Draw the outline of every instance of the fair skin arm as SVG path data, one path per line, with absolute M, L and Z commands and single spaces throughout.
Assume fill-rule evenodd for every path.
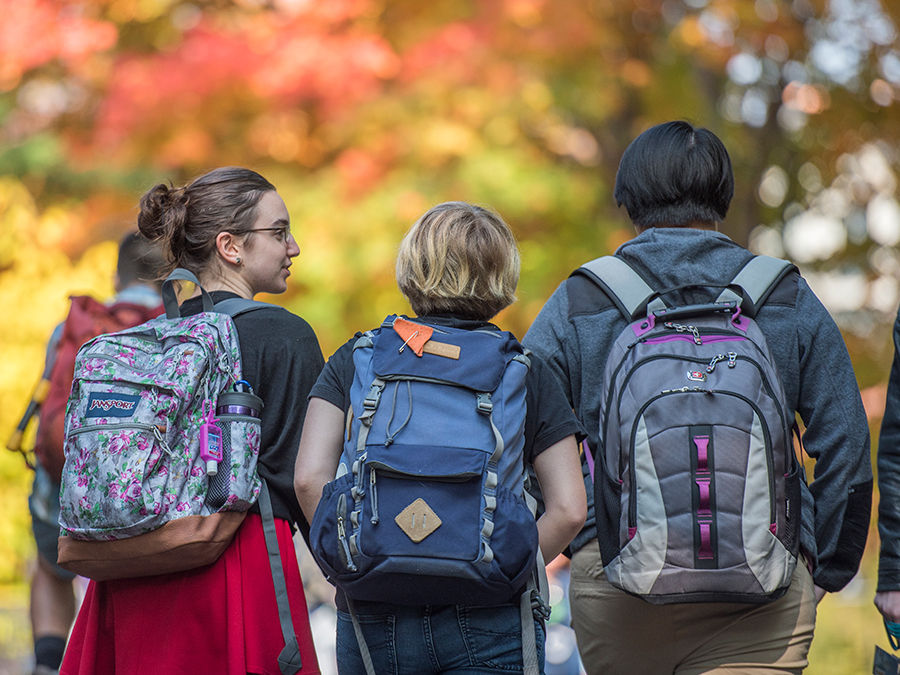
M 545 512 L 538 521 L 540 545 L 545 560 L 552 560 L 566 547 L 582 526 L 586 517 L 586 497 L 583 486 L 580 462 L 574 436 L 570 436 L 547 449 L 535 459 L 535 468 L 545 500 Z M 311 522 L 325 484 L 333 479 L 339 463 L 344 427 L 344 412 L 327 401 L 314 397 L 310 401 L 295 465 L 294 486 L 299 503 L 307 519 Z
M 301 508 L 308 522 L 312 522 L 316 507 L 321 497 L 322 489 L 334 477 L 340 460 L 344 423 L 344 411 L 324 399 L 314 397 L 310 400 L 304 424 L 294 472 L 294 488 Z
M 878 610 L 886 620 L 893 622 L 900 622 L 900 591 L 885 591 L 876 593 L 874 602 Z
M 534 460 L 534 466 L 544 499 L 545 511 L 537 521 L 541 551 L 545 561 L 550 562 L 565 549 L 583 526 L 587 513 L 586 497 L 578 451 L 574 436 L 569 436 L 541 452 Z

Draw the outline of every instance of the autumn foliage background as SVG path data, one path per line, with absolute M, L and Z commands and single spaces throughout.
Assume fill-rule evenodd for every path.
M 0 0 L 0 383 L 0 438 L 9 437 L 41 372 L 45 340 L 66 312 L 68 294 L 111 295 L 116 242 L 134 224 L 139 196 L 158 181 L 182 182 L 215 166 L 237 164 L 256 169 L 272 180 L 284 197 L 301 250 L 287 294 L 270 299 L 307 318 L 328 355 L 350 335 L 408 307 L 395 288 L 392 271 L 395 246 L 414 219 L 436 202 L 458 199 L 491 205 L 508 220 L 519 238 L 524 260 L 518 303 L 498 317 L 500 324 L 521 336 L 555 286 L 583 261 L 612 251 L 633 234 L 611 195 L 618 159 L 632 138 L 653 123 L 684 118 L 711 129 L 725 141 L 733 160 L 738 190 L 723 230 L 739 243 L 796 261 L 845 333 L 872 423 L 874 452 L 892 350 L 889 330 L 900 299 L 900 209 L 897 199 L 900 75 L 897 0 L 239 0 Z M 6 452 L 0 464 L 0 652 L 25 653 L 31 636 L 21 620 L 34 553 L 26 504 L 31 478 L 19 456 Z M 864 568 L 850 589 L 823 602 L 809 673 L 871 673 L 872 643 L 888 646 L 872 603 L 878 535 L 873 528 Z

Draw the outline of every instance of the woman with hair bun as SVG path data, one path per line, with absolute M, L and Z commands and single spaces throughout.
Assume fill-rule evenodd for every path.
M 221 557 L 211 565 L 168 575 L 90 582 L 60 673 L 67 675 L 157 675 L 161 673 L 190 673 L 194 675 L 281 675 L 277 658 L 284 646 L 259 509 L 255 504 Z M 181 188 L 158 184 L 141 197 L 138 227 L 147 238 L 160 242 L 169 270 L 179 267 L 191 270 L 216 302 L 235 297 L 251 299 L 258 293 L 284 293 L 293 259 L 301 252 L 292 234 L 286 206 L 271 182 L 249 169 L 230 167 L 211 171 Z M 309 528 L 293 492 L 292 471 L 307 407 L 307 396 L 324 365 L 317 337 L 305 320 L 275 305 L 234 317 L 242 356 L 242 374 L 265 404 L 261 420 L 261 445 L 258 470 L 269 486 L 294 627 L 302 658 L 301 675 L 319 673 L 300 574 L 292 538 L 295 525 L 306 535 Z M 182 315 L 197 314 L 203 309 L 199 293 L 181 304 Z

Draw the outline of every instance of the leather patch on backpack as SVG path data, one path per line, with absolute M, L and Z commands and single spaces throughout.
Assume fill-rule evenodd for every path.
M 396 516 L 395 521 L 400 528 L 413 542 L 418 543 L 434 532 L 443 522 L 423 499 L 418 498 Z
M 423 352 L 456 360 L 460 359 L 460 346 L 446 343 L 436 342 L 434 340 L 430 340 L 423 345 Z

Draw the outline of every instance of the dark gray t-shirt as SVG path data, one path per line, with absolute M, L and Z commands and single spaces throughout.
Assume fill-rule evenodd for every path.
M 258 309 L 235 317 L 234 322 L 237 329 L 241 352 L 243 378 L 248 381 L 265 405 L 261 418 L 261 448 L 258 471 L 270 486 L 274 515 L 298 525 L 304 536 L 308 536 L 308 525 L 297 502 L 293 487 L 293 470 L 307 407 L 308 395 L 325 363 L 315 333 L 306 321 L 282 308 L 274 305 L 269 308 Z M 198 313 L 202 306 L 200 297 L 186 300 L 180 308 L 185 315 Z M 239 297 L 231 292 L 215 291 L 210 294 L 214 302 Z M 251 511 L 259 512 L 255 504 Z

